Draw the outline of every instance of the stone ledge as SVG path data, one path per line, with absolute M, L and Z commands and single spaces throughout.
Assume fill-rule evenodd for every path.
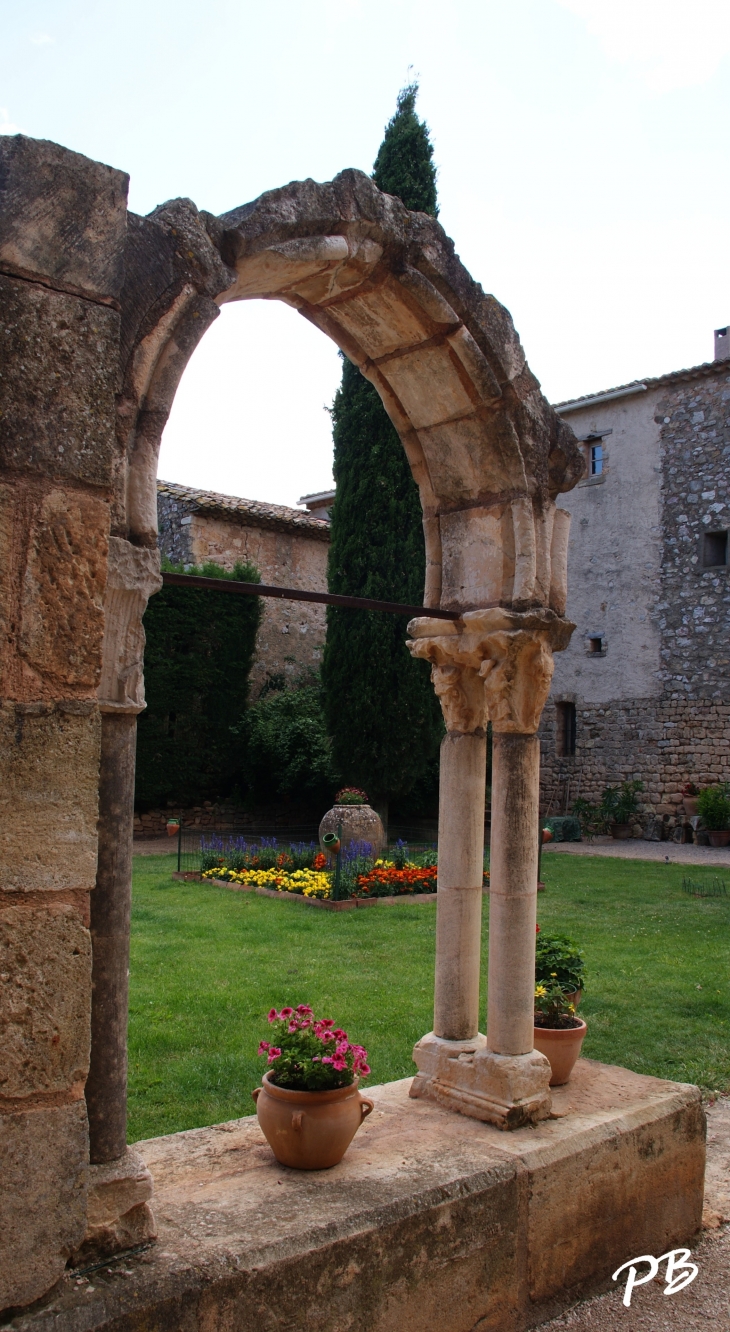
M 12 1320 L 17 1332 L 137 1332 L 153 1326 L 155 1331 L 282 1332 L 309 1327 L 335 1332 L 520 1332 L 606 1284 L 616 1266 L 639 1253 L 660 1253 L 691 1238 L 700 1225 L 704 1168 L 704 1118 L 697 1089 L 581 1059 L 569 1086 L 554 1091 L 553 1119 L 509 1134 L 409 1097 L 410 1078 L 370 1090 L 376 1106 L 341 1164 L 330 1171 L 303 1173 L 276 1164 L 253 1117 L 136 1144 L 154 1179 L 159 1242 L 117 1275 L 93 1273 L 90 1286 L 64 1285 L 44 1307 Z

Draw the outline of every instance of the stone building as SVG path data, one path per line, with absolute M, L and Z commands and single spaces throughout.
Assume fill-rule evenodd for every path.
M 329 521 L 308 511 L 218 494 L 158 480 L 159 545 L 164 555 L 174 562 L 188 565 L 214 561 L 229 571 L 240 561 L 254 563 L 264 584 L 316 591 L 327 591 L 327 560 L 329 544 Z M 325 606 L 313 603 L 265 598 L 251 677 L 251 697 L 255 700 L 268 677 L 302 678 L 319 669 L 326 632 Z M 323 498 L 319 496 L 304 497 L 303 503 Z
M 559 414 L 572 426 L 586 454 L 584 479 L 560 501 L 571 513 L 568 616 L 578 624 L 568 649 L 556 657 L 551 697 L 542 721 L 542 804 L 555 812 L 565 809 L 577 795 L 597 799 L 605 785 L 636 777 L 645 782 L 644 804 L 670 827 L 685 781 L 705 784 L 730 777 L 730 594 L 728 579 L 730 420 L 730 332 L 716 331 L 715 361 L 558 405 Z

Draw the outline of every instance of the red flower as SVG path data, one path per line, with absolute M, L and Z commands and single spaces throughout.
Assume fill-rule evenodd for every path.
M 268 1014 L 268 1020 L 270 1023 L 278 1019 L 278 1014 L 276 1009 L 272 1008 Z
M 281 1054 L 281 1049 L 277 1047 L 269 1047 L 268 1056 L 268 1063 L 270 1064 L 274 1062 Z

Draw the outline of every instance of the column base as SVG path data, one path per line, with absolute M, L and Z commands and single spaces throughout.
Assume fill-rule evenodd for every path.
M 551 1109 L 549 1082 L 551 1071 L 549 1061 L 536 1050 L 524 1055 L 514 1056 L 500 1055 L 488 1050 L 485 1036 L 481 1034 L 469 1041 L 451 1041 L 439 1038 L 431 1031 L 414 1046 L 413 1058 L 419 1070 L 410 1088 L 410 1097 L 427 1097 L 449 1110 L 493 1124 L 502 1129 L 509 1130 L 547 1118 Z
M 82 1247 L 73 1255 L 73 1265 L 77 1267 L 97 1258 L 104 1258 L 156 1239 L 156 1225 L 149 1202 L 153 1191 L 152 1177 L 139 1153 L 129 1146 L 122 1157 L 110 1162 L 90 1166 L 87 1221 L 87 1228 Z

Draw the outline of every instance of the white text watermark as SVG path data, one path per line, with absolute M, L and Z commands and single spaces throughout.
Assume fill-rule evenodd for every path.
M 613 1275 L 612 1280 L 616 1281 L 622 1272 L 628 1270 L 623 1302 L 626 1307 L 630 1306 L 632 1293 L 635 1287 L 652 1281 L 658 1274 L 660 1265 L 666 1261 L 665 1288 L 663 1294 L 670 1295 L 676 1293 L 688 1286 L 698 1275 L 697 1265 L 687 1260 L 691 1257 L 690 1250 L 682 1248 L 673 1250 L 657 1258 L 650 1255 L 646 1255 L 628 1260 Z M 641 1276 L 637 1276 L 637 1267 L 641 1264 L 649 1264 L 649 1271 Z

